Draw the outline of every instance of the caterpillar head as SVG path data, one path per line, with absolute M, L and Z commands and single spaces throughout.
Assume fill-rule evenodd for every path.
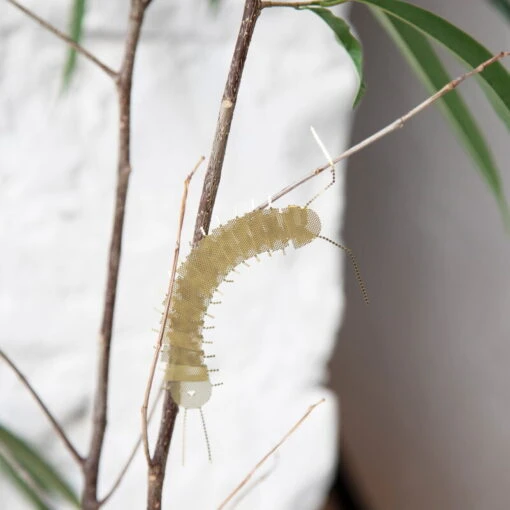
M 192 408 L 201 408 L 210 398 L 212 391 L 212 383 L 208 380 L 204 380 L 200 381 L 177 381 L 168 383 L 168 388 L 175 403 L 187 409 Z

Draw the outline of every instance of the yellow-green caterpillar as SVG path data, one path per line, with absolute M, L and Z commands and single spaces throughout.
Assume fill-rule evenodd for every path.
M 250 212 L 216 228 L 196 245 L 177 271 L 169 312 L 164 331 L 164 358 L 166 362 L 165 381 L 174 401 L 184 408 L 200 408 L 209 400 L 212 390 L 208 369 L 204 361 L 203 340 L 204 317 L 217 288 L 234 268 L 249 259 L 265 252 L 271 252 L 284 249 L 291 243 L 296 249 L 306 245 L 317 238 L 322 238 L 347 251 L 353 262 L 357 278 L 366 302 L 368 298 L 354 258 L 350 250 L 319 235 L 321 230 L 321 223 L 318 214 L 310 208 L 292 205 L 282 209 L 269 208 Z

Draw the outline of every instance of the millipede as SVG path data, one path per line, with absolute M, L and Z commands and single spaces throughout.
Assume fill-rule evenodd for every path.
M 163 360 L 166 364 L 164 380 L 175 402 L 186 409 L 200 409 L 210 398 L 213 385 L 210 380 L 210 370 L 206 365 L 203 347 L 204 322 L 210 304 L 214 303 L 213 297 L 218 287 L 237 266 L 262 254 L 283 250 L 291 244 L 297 249 L 307 245 L 316 239 L 323 239 L 346 251 L 351 260 L 364 300 L 368 304 L 368 296 L 355 258 L 351 250 L 321 235 L 321 223 L 319 215 L 307 206 L 291 205 L 282 209 L 271 208 L 254 210 L 214 229 L 209 235 L 205 235 L 192 250 L 177 270 L 168 316 L 165 322 Z
M 161 359 L 165 363 L 164 384 L 176 404 L 184 408 L 184 434 L 187 409 L 199 409 L 210 461 L 211 453 L 202 407 L 210 399 L 213 387 L 220 384 L 211 384 L 210 373 L 217 371 L 208 368 L 205 360 L 210 357 L 205 355 L 202 344 L 212 343 L 204 340 L 203 331 L 211 328 L 204 325 L 210 304 L 219 304 L 212 299 L 222 282 L 232 282 L 227 277 L 241 264 L 249 265 L 246 261 L 264 253 L 283 252 L 291 244 L 296 250 L 307 245 L 316 239 L 322 239 L 345 251 L 349 257 L 365 303 L 369 303 L 368 295 L 355 256 L 349 248 L 321 235 L 321 222 L 318 214 L 308 206 L 335 182 L 335 166 L 329 153 L 313 128 L 312 133 L 330 165 L 332 179 L 330 183 L 303 206 L 291 205 L 284 208 L 273 208 L 270 201 L 265 205 L 261 206 L 214 229 L 208 235 L 202 230 L 203 237 L 192 249 L 188 256 L 177 269 L 171 295 L 166 297 L 164 304 L 167 311 L 163 318 L 163 347 Z

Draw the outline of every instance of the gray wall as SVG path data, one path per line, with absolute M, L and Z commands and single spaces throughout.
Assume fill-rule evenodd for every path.
M 332 368 L 333 385 L 341 397 L 343 450 L 348 467 L 374 510 L 467 509 L 507 509 L 510 466 L 510 241 L 504 232 L 495 202 L 438 111 L 431 109 L 394 134 L 351 159 L 348 172 L 345 243 L 357 252 L 372 300 L 370 307 L 364 307 L 352 275 L 347 271 L 347 301 L 346 318 Z M 355 7 L 352 18 L 361 35 L 366 53 L 369 92 L 360 109 L 352 134 L 356 142 L 393 120 L 427 96 L 390 41 L 366 10 Z M 442 15 L 485 43 L 494 52 L 510 48 L 510 29 L 485 2 L 422 0 L 418 4 Z M 509 137 L 473 81 L 461 87 L 486 132 L 504 176 L 506 191 L 510 195 Z M 457 75 L 461 68 L 449 58 L 450 68 Z

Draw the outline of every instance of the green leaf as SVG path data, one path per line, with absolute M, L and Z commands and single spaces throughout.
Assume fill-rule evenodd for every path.
M 350 0 L 323 0 L 319 2 L 316 4 L 323 7 L 330 7 L 339 5 L 345 3 Z
M 17 487 L 20 493 L 32 502 L 34 508 L 41 510 L 51 510 L 49 506 L 48 506 L 34 489 L 19 473 L 19 468 L 14 467 L 0 451 L 0 470 L 5 476 L 11 480 L 13 484 Z
M 486 48 L 466 33 L 442 18 L 426 10 L 408 3 L 396 0 L 354 0 L 360 3 L 374 7 L 410 25 L 436 40 L 443 45 L 470 67 L 475 67 L 493 56 Z M 484 89 L 494 109 L 510 130 L 510 74 L 500 62 L 496 62 L 477 75 L 484 85 Z
M 493 4 L 497 10 L 498 9 L 506 18 L 508 22 L 509 21 L 510 23 L 510 2 L 507 0 L 489 0 L 489 2 Z
M 510 223 L 510 215 L 503 191 L 501 179 L 490 150 L 481 131 L 463 99 L 457 91 L 453 90 L 441 98 L 437 103 L 457 133 L 458 137 L 472 157 L 496 198 L 505 221 Z M 427 38 L 409 25 L 380 11 L 373 9 L 373 13 L 392 37 L 417 74 L 432 94 L 451 81 L 450 77 Z
M 50 495 L 58 495 L 79 508 L 79 500 L 69 485 L 44 458 L 23 440 L 11 432 L 0 424 L 0 446 L 23 470 L 28 475 L 35 486 L 41 489 L 43 493 Z
M 82 37 L 83 25 L 86 4 L 86 0 L 74 0 L 71 16 L 70 27 L 70 36 L 75 42 L 80 43 Z M 65 90 L 68 88 L 76 67 L 77 52 L 74 48 L 69 47 L 63 73 L 63 89 Z
M 366 88 L 363 73 L 363 54 L 361 45 L 351 32 L 350 27 L 342 18 L 338 17 L 329 10 L 321 7 L 307 7 L 302 9 L 313 12 L 321 18 L 333 31 L 337 40 L 346 50 L 352 61 L 359 77 L 359 87 L 353 104 L 353 108 L 357 106 L 365 92 Z

